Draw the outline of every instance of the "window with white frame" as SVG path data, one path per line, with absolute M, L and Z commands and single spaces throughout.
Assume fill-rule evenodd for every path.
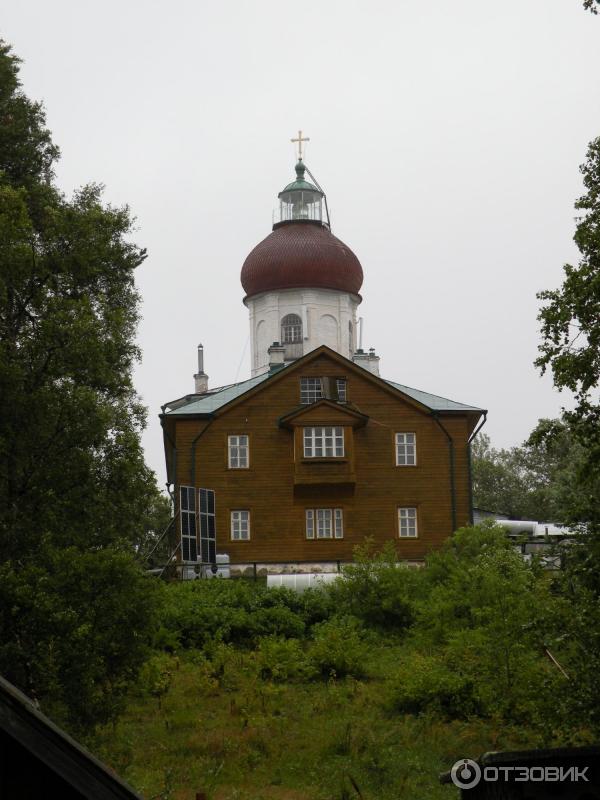
M 300 400 L 301 404 L 310 404 L 322 399 L 328 399 L 334 401 L 343 402 L 347 402 L 347 382 L 345 378 L 329 377 L 301 377 L 300 382 Z
M 230 468 L 249 468 L 249 439 L 248 435 L 228 435 L 228 464 Z
M 283 344 L 287 344 L 298 343 L 302 341 L 302 320 L 297 314 L 289 314 L 284 316 L 281 323 L 281 340 Z
M 194 487 L 180 486 L 180 524 L 181 550 L 182 560 L 186 562 L 190 561 L 197 562 L 197 533 L 196 516 L 195 493 Z
M 417 525 L 417 509 L 413 507 L 400 507 L 398 510 L 399 532 L 400 538 L 416 538 L 418 534 Z
M 235 541 L 240 540 L 250 540 L 250 511 L 246 510 L 235 510 L 231 512 L 231 539 Z
M 343 539 L 343 510 L 338 508 L 334 509 L 328 509 L 306 509 L 305 513 L 306 525 L 306 539 Z
M 323 392 L 322 381 L 320 377 L 303 377 L 300 379 L 301 387 L 301 404 L 310 404 L 318 400 L 323 398 Z
M 304 458 L 330 457 L 344 457 L 344 436 L 343 427 L 305 427 L 303 431 Z
M 416 435 L 413 433 L 406 433 L 396 433 L 395 439 L 396 441 L 396 466 L 405 466 L 416 465 Z
M 346 402 L 347 398 L 347 384 L 346 379 L 339 379 L 339 377 L 336 381 L 336 390 L 337 400 L 340 402 Z

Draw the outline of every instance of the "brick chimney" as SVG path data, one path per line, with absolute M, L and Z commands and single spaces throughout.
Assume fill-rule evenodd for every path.
M 284 367 L 286 348 L 278 342 L 274 342 L 268 349 L 269 361 L 269 373 L 275 372 Z
M 376 355 L 374 348 L 370 348 L 368 353 L 361 349 L 358 349 L 354 354 L 352 358 L 353 362 L 375 375 L 379 377 L 379 367 L 380 357 Z

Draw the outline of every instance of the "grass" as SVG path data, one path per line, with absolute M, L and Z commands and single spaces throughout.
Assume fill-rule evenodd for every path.
M 364 680 L 332 678 L 318 682 L 277 684 L 260 678 L 253 652 L 230 648 L 216 671 L 199 651 L 182 651 L 176 656 L 166 657 L 171 676 L 168 690 L 160 697 L 141 692 L 132 696 L 126 713 L 115 727 L 102 730 L 93 744 L 95 751 L 148 800 L 195 800 L 196 793 L 204 792 L 208 800 L 388 800 L 402 798 L 409 800 L 441 800 L 459 797 L 455 788 L 440 785 L 438 776 L 460 757 L 475 757 L 488 750 L 522 748 L 538 744 L 527 731 L 481 719 L 445 721 L 434 716 L 393 715 L 386 709 L 387 678 L 406 650 L 404 645 L 383 640 L 371 647 Z

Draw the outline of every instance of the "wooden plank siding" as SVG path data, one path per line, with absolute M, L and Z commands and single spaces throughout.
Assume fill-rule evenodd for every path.
M 290 367 L 215 414 L 212 419 L 172 417 L 167 421 L 176 445 L 175 476 L 176 498 L 180 485 L 208 488 L 216 491 L 217 553 L 227 553 L 233 562 L 254 561 L 351 560 L 354 547 L 371 535 L 379 546 L 392 539 L 401 558 L 419 559 L 440 545 L 452 532 L 452 502 L 448 440 L 428 410 L 381 383 L 360 368 L 324 354 L 309 362 Z M 303 459 L 301 428 L 285 427 L 278 420 L 299 408 L 301 376 L 346 378 L 348 406 L 369 419 L 362 427 L 344 415 L 344 406 L 327 410 L 307 412 L 304 422 L 300 416 L 297 424 L 336 424 L 345 426 L 345 461 L 312 463 Z M 467 442 L 480 414 L 476 413 L 440 413 L 438 418 L 454 440 L 456 528 L 469 522 L 470 512 Z M 304 511 L 308 508 L 343 508 L 344 539 L 306 540 Z M 245 433 L 249 438 L 249 469 L 228 468 L 227 436 Z M 395 466 L 395 432 L 416 433 L 417 466 Z M 418 508 L 418 538 L 399 539 L 398 507 Z M 250 510 L 250 541 L 233 541 L 230 537 L 230 511 Z M 310 471 L 323 476 L 312 482 Z

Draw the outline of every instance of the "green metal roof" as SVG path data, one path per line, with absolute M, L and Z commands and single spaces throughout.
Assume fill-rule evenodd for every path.
M 212 390 L 201 396 L 190 396 L 190 402 L 171 410 L 165 412 L 167 416 L 198 414 L 210 414 L 243 394 L 261 383 L 272 376 L 268 372 L 239 383 L 229 385 Z
M 281 195 L 291 191 L 309 191 L 314 192 L 320 195 L 323 195 L 314 185 L 304 180 L 296 180 L 286 186 L 278 196 L 282 196 Z
M 279 373 L 265 373 L 242 382 L 217 388 L 202 396 L 190 395 L 190 401 L 173 409 L 164 411 L 167 416 L 180 416 L 200 414 L 211 414 L 227 404 L 275 375 Z M 415 400 L 433 411 L 483 412 L 484 409 L 460 403 L 397 383 L 383 379 L 389 385 Z M 168 404 L 164 407 L 168 409 Z
M 426 406 L 433 411 L 462 411 L 483 412 L 483 409 L 464 404 L 439 396 L 432 394 L 388 380 L 383 379 L 388 384 Z
M 322 196 L 322 192 L 315 186 L 304 179 L 305 166 L 300 159 L 295 166 L 296 176 L 297 176 L 295 181 L 287 185 L 278 196 L 280 197 L 284 194 L 291 191 L 310 191 L 315 192 Z

